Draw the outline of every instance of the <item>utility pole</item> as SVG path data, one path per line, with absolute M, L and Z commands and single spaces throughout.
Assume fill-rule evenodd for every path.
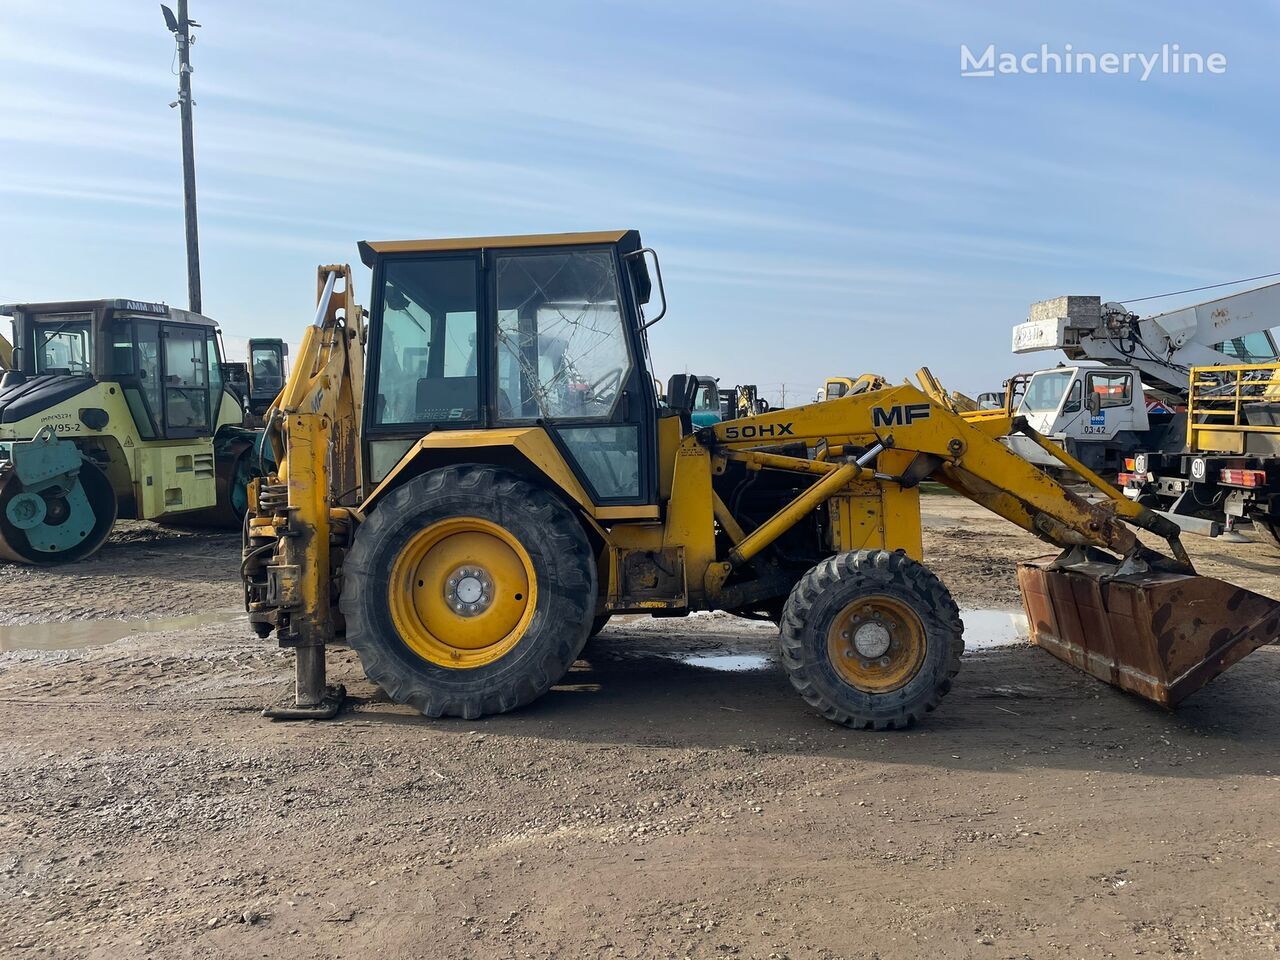
M 780 407 L 784 408 L 786 407 L 787 389 L 786 384 L 784 381 L 781 385 L 780 394 Z
M 189 310 L 198 313 L 202 312 L 194 157 L 190 49 L 193 39 L 189 28 L 201 26 L 188 18 L 188 0 L 177 0 L 177 13 L 176 18 L 169 7 L 161 5 L 168 29 L 175 35 L 179 68 L 179 86 L 178 99 L 169 105 L 180 107 L 183 165 L 184 208 L 189 302 Z

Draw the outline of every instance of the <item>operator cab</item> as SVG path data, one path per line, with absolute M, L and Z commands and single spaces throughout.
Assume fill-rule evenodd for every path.
M 413 443 L 433 431 L 543 426 L 597 504 L 653 504 L 657 498 L 656 421 L 658 406 L 644 329 L 662 316 L 646 320 L 643 309 L 652 291 L 645 250 L 636 231 L 360 243 L 362 261 L 374 271 L 364 408 L 367 474 L 375 483 L 384 478 Z
M 209 318 L 160 303 L 117 299 L 110 300 L 22 304 L 0 307 L 0 315 L 12 317 L 14 329 L 14 364 L 0 383 L 0 423 L 16 423 L 105 382 L 118 384 L 141 436 L 145 439 L 191 438 L 213 434 L 223 390 L 222 360 L 217 325 Z
M 263 415 L 283 389 L 288 373 L 288 345 L 282 339 L 252 339 L 248 341 L 249 362 L 247 391 L 249 411 L 258 416 Z
M 700 428 L 714 425 L 722 420 L 720 393 L 717 380 L 711 377 L 699 376 L 697 380 L 697 389 L 693 406 L 691 412 L 691 426 Z

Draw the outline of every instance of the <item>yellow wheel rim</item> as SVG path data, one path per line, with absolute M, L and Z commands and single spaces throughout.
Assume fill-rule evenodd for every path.
M 858 690 L 869 693 L 887 693 L 905 686 L 918 672 L 924 660 L 926 645 L 925 629 L 920 618 L 908 604 L 890 596 L 876 595 L 856 599 L 839 612 L 828 631 L 827 650 L 829 659 L 839 677 Z
M 495 523 L 475 517 L 457 517 L 432 523 L 412 536 L 392 563 L 388 599 L 392 620 L 403 642 L 417 655 L 434 664 L 452 669 L 471 669 L 495 662 L 509 652 L 525 634 L 536 610 L 537 584 L 532 562 L 525 548 L 510 532 Z

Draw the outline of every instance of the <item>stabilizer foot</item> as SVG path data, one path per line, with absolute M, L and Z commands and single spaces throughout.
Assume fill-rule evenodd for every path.
M 333 719 L 340 711 L 346 696 L 345 685 L 326 686 L 323 695 L 317 703 L 310 705 L 300 705 L 295 701 L 266 707 L 263 711 L 263 716 L 270 719 L 282 721 L 301 720 L 324 720 Z

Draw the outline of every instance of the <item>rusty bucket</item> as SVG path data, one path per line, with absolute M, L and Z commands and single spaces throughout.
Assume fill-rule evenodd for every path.
M 1280 637 L 1280 603 L 1214 578 L 1177 573 L 1157 573 L 1109 578 L 1116 567 L 1102 563 L 1083 563 L 1062 569 L 1052 570 L 1053 557 L 1019 563 L 1018 576 L 1032 641 L 1063 661 L 1099 679 L 1167 707 L 1173 707 L 1252 651 Z

